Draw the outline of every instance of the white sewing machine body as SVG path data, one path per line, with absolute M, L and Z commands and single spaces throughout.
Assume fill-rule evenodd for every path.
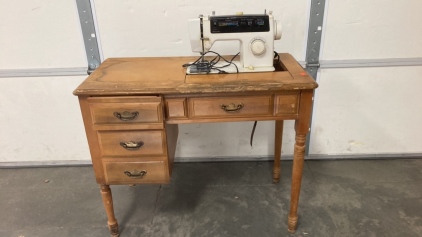
M 204 54 L 208 52 L 216 41 L 225 40 L 235 40 L 240 41 L 240 61 L 232 61 L 238 67 L 233 66 L 225 67 L 224 71 L 228 73 L 245 72 L 257 72 L 274 71 L 273 63 L 274 57 L 274 40 L 281 39 L 281 25 L 276 22 L 271 14 L 247 15 L 237 15 L 215 16 L 202 17 L 188 20 L 191 46 L 193 52 L 197 52 Z M 196 74 L 196 72 L 191 73 L 188 67 L 187 74 Z M 218 71 L 212 71 L 208 73 L 217 73 Z M 225 61 L 219 64 L 224 65 Z

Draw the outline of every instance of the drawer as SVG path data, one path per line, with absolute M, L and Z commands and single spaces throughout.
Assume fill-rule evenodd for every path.
M 298 114 L 299 104 L 299 95 L 300 94 L 297 93 L 293 94 L 280 94 L 275 96 L 275 115 L 291 115 Z
M 137 97 L 92 97 L 88 98 L 93 125 L 125 124 L 154 123 L 162 123 L 163 119 L 161 98 L 153 96 L 141 96 Z
M 263 96 L 256 96 L 224 97 L 191 98 L 189 98 L 189 106 L 190 118 L 206 118 L 229 117 L 263 116 L 272 116 L 273 112 L 273 100 L 271 95 L 267 95 Z
M 118 162 L 118 161 L 113 160 L 111 161 L 103 161 L 104 170 L 106 182 L 108 184 L 124 184 L 129 183 L 133 184 L 140 183 L 169 183 L 169 175 L 167 163 L 165 160 L 153 161 L 145 161 L 141 162 L 133 160 L 131 161 Z
M 186 119 L 188 118 L 187 113 L 187 99 L 185 98 L 169 98 L 165 99 L 167 119 Z
M 97 132 L 99 140 L 102 156 L 138 156 L 165 155 L 166 153 L 164 136 L 164 130 L 140 130 L 136 131 L 99 131 Z

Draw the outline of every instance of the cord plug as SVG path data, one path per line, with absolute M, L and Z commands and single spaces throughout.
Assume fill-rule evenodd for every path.
M 198 62 L 195 64 L 191 65 L 190 70 L 191 73 L 209 73 L 211 70 L 211 64 L 210 66 L 209 62 L 205 61 L 206 62 Z

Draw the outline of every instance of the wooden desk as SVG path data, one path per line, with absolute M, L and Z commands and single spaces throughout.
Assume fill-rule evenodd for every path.
M 293 233 L 296 229 L 298 219 L 297 212 L 304 159 L 306 136 L 309 130 L 313 91 L 318 85 L 303 69 L 290 54 L 280 54 L 281 62 L 275 62 L 276 72 L 202 75 L 185 75 L 185 70 L 181 65 L 196 59 L 187 57 L 139 58 L 113 58 L 105 60 L 73 93 L 78 95 L 96 179 L 100 186 L 101 192 L 108 219 L 108 225 L 112 236 L 119 236 L 118 224 L 114 214 L 112 197 L 109 184 L 118 184 L 169 183 L 172 169 L 178 133 L 178 123 L 189 123 L 276 120 L 273 180 L 276 184 L 280 178 L 280 162 L 283 126 L 283 120 L 289 119 L 296 120 L 296 141 L 295 145 L 288 230 Z

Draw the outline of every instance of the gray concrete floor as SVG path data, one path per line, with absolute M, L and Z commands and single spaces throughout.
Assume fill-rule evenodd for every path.
M 299 225 L 296 234 L 288 234 L 286 225 L 288 212 L 292 161 L 282 161 L 282 181 L 276 185 L 271 182 L 271 162 L 176 163 L 172 180 L 170 185 L 112 186 L 115 212 L 120 225 L 121 236 L 174 236 L 178 237 L 217 236 L 260 236 L 293 236 L 297 237 L 330 236 L 360 236 L 405 237 L 422 236 L 422 159 L 399 159 L 401 160 L 306 161 L 304 171 L 299 209 Z M 48 168 L 0 169 L 0 237 L 95 236 L 109 236 L 106 226 L 106 218 L 98 187 L 95 182 L 91 167 L 56 167 Z

